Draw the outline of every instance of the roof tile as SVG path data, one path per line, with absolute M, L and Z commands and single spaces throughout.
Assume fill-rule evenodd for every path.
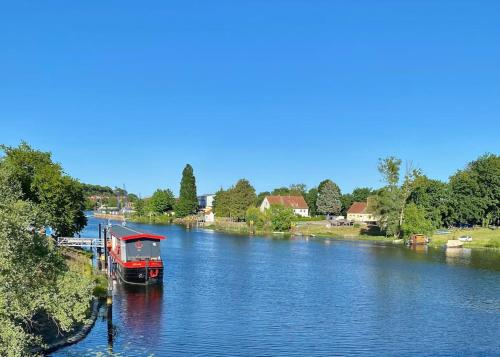
M 347 213 L 356 214 L 366 214 L 367 203 L 365 202 L 354 202 L 348 210 Z
M 306 202 L 302 196 L 281 196 L 278 195 L 274 196 L 265 196 L 268 201 L 270 205 L 275 205 L 273 204 L 282 205 L 296 209 L 308 209 L 308 206 Z

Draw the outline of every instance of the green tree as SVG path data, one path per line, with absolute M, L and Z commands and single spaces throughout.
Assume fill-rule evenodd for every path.
M 75 233 L 80 231 L 85 227 L 87 220 L 84 214 L 85 206 L 85 200 L 81 186 L 76 180 L 67 176 L 62 176 L 36 184 L 39 188 L 40 207 L 49 215 L 49 224 L 55 231 L 58 236 L 71 236 Z
M 218 217 L 230 217 L 231 213 L 231 207 L 230 196 L 229 192 L 221 188 L 220 190 L 215 193 L 215 195 L 213 203 L 214 214 Z
M 233 188 L 232 187 L 229 191 L 231 205 L 230 206 L 231 216 L 239 220 L 245 219 L 245 215 L 248 208 L 253 205 L 256 199 L 255 189 L 251 185 L 249 181 L 245 179 L 240 179 Z
M 408 198 L 407 203 L 413 203 L 425 212 L 425 218 L 431 222 L 436 229 L 444 225 L 450 225 L 453 213 L 451 209 L 451 204 L 449 187 L 447 184 L 440 181 L 427 178 L 424 174 L 415 179 L 412 190 Z
M 258 207 L 261 205 L 265 197 L 271 195 L 271 193 L 267 191 L 263 191 L 265 192 L 261 192 L 257 195 L 255 203 L 255 206 Z
M 266 215 L 260 211 L 260 209 L 252 206 L 247 209 L 245 219 L 247 224 L 250 228 L 263 230 L 266 224 Z
M 135 213 L 136 215 L 141 217 L 146 215 L 146 203 L 144 199 L 140 199 L 135 202 L 133 208 L 134 206 Z
M 103 205 L 107 207 L 118 207 L 118 200 L 116 196 L 108 196 L 110 197 L 106 197 L 103 201 Z
M 318 214 L 317 203 L 318 193 L 318 189 L 316 188 L 311 188 L 307 193 L 305 197 L 306 203 L 308 204 L 309 210 L 309 214 L 312 218 Z
M 136 194 L 132 193 L 130 193 L 127 196 L 127 200 L 128 198 L 129 202 L 134 203 L 139 200 L 139 198 Z
M 0 146 L 5 155 L 0 162 L 0 166 L 8 175 L 10 179 L 20 184 L 22 199 L 30 201 L 40 206 L 47 215 L 48 223 L 58 235 L 72 235 L 82 229 L 86 224 L 86 218 L 84 214 L 85 202 L 83 187 L 79 182 L 64 174 L 60 165 L 52 162 L 50 153 L 34 150 L 27 143 L 23 143 L 17 147 Z
M 110 187 L 106 186 L 88 184 L 82 183 L 83 191 L 85 196 L 87 197 L 95 195 L 100 195 L 98 196 L 107 195 L 113 195 L 113 191 Z
M 347 216 L 347 212 L 348 210 L 355 201 L 352 193 L 348 193 L 346 194 L 342 194 L 341 199 L 341 210 L 340 214 L 344 216 L 345 217 Z
M 283 196 L 290 195 L 290 189 L 287 187 L 278 187 L 280 188 L 275 188 L 271 193 L 271 195 L 279 195 Z
M 294 196 L 303 196 L 305 199 L 307 195 L 307 187 L 306 185 L 302 183 L 297 183 L 299 184 L 294 184 L 290 185 L 289 190 L 289 195 Z
M 305 198 L 307 194 L 307 189 L 306 185 L 302 183 L 297 183 L 299 184 L 293 184 L 288 187 L 279 187 L 274 189 L 271 193 L 271 195 L 290 196 L 302 196 Z
M 64 260 L 49 239 L 38 233 L 53 219 L 52 212 L 46 210 L 44 192 L 40 192 L 40 186 L 30 186 L 32 197 L 28 199 L 29 194 L 22 189 L 23 183 L 17 180 L 21 172 L 7 170 L 5 166 L 0 166 L 0 350 L 4 356 L 24 356 L 31 355 L 30 349 L 41 342 L 40 336 L 35 335 L 33 327 L 37 325 L 38 317 L 45 316 L 56 324 L 60 330 L 66 332 L 79 323 L 84 322 L 92 295 L 93 283 L 90 279 L 69 269 Z M 41 196 L 40 203 L 31 201 Z
M 434 229 L 434 226 L 432 222 L 426 218 L 426 213 L 424 209 L 419 207 L 413 203 L 407 204 L 404 221 L 402 225 L 402 229 L 403 235 L 406 238 L 410 237 L 413 234 L 423 234 L 427 235 L 432 233 Z
M 281 232 L 288 231 L 291 227 L 292 222 L 295 217 L 294 213 L 292 208 L 286 207 L 282 205 L 271 205 L 271 207 L 266 211 L 266 215 L 270 221 L 273 231 L 279 231 Z
M 96 202 L 88 198 L 85 198 L 84 203 L 84 209 L 87 210 L 94 210 L 96 207 Z
M 175 199 L 173 194 L 170 189 L 163 190 L 157 189 L 150 198 L 148 202 L 148 206 L 151 212 L 158 214 L 162 214 L 172 210 L 175 203 Z
M 352 194 L 354 202 L 366 202 L 366 201 L 371 194 L 372 196 L 373 191 L 371 188 L 365 187 L 358 187 L 353 190 Z
M 187 164 L 184 169 L 182 173 L 182 177 L 181 181 L 179 198 L 175 208 L 175 212 L 177 217 L 183 217 L 197 213 L 198 203 L 196 191 L 196 182 L 194 174 L 191 165 Z
M 255 190 L 247 179 L 240 179 L 236 184 L 227 190 L 222 189 L 216 192 L 214 202 L 214 213 L 220 217 L 228 217 L 239 220 L 245 219 L 247 209 L 255 203 L 257 197 L 255 193 Z
M 397 238 L 400 236 L 405 214 L 406 205 L 413 188 L 414 182 L 421 174 L 419 170 L 415 169 L 409 164 L 406 169 L 403 183 L 399 186 L 400 176 L 401 159 L 393 157 L 378 160 L 379 162 L 378 169 L 387 185 L 380 189 L 374 195 L 369 197 L 368 204 L 368 208 L 375 216 L 379 217 L 379 226 L 388 236 L 391 235 Z
M 450 178 L 451 199 L 454 213 L 454 222 L 457 224 L 480 224 L 484 225 L 491 224 L 500 224 L 500 156 L 489 154 L 485 154 L 467 165 L 465 169 L 459 171 Z
M 340 213 L 341 207 L 341 203 L 340 199 L 341 197 L 341 193 L 339 187 L 335 183 L 330 180 L 325 180 L 320 184 L 318 189 L 317 208 L 318 212 L 325 214 L 332 214 L 336 215 Z

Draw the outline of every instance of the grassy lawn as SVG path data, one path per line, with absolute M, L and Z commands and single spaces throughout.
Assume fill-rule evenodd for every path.
M 207 229 L 212 229 L 220 231 L 227 232 L 242 234 L 249 234 L 250 230 L 245 222 L 232 222 L 216 219 L 216 222 L 211 224 L 207 224 L 203 227 Z M 256 234 L 261 234 L 266 233 L 258 231 Z
M 324 237 L 362 240 L 391 242 L 393 240 L 382 235 L 378 232 L 368 231 L 363 228 L 351 226 L 331 227 L 327 227 L 324 225 L 311 225 L 302 225 L 294 229 L 294 234 L 313 235 L 320 237 Z
M 391 236 L 387 238 L 379 232 L 375 226 L 370 229 L 359 227 L 349 226 L 333 227 L 329 227 L 319 222 L 295 222 L 295 227 L 292 228 L 290 234 L 295 235 L 314 236 L 328 238 L 348 239 L 392 243 L 393 239 Z M 500 249 L 500 229 L 477 228 L 475 229 L 458 229 L 452 230 L 450 234 L 438 235 L 433 235 L 429 246 L 436 247 L 442 247 L 449 240 L 454 239 L 467 234 L 473 238 L 473 242 L 464 242 L 464 247 L 473 248 L 493 248 Z M 250 234 L 249 230 L 247 226 L 244 222 L 227 222 L 219 221 L 211 225 L 206 225 L 205 228 L 234 233 L 243 234 Z M 273 232 L 261 231 L 257 230 L 254 234 L 261 235 L 268 235 Z
M 453 239 L 457 239 L 461 236 L 467 235 L 472 237 L 473 241 L 471 242 L 464 242 L 464 247 L 475 248 L 500 248 L 500 229 L 495 230 L 487 228 L 477 228 L 473 229 L 460 229 L 452 230 L 450 234 L 438 235 L 434 234 L 431 238 L 432 238 L 430 245 L 436 247 L 443 246 L 449 240 Z
M 493 248 L 500 249 L 500 229 L 495 230 L 487 228 L 478 228 L 474 229 L 460 229 L 452 230 L 451 234 L 439 235 L 433 234 L 430 246 L 435 247 L 440 247 L 446 244 L 447 240 L 457 239 L 461 236 L 468 235 L 473 238 L 473 242 L 464 242 L 464 247 L 473 248 Z M 362 240 L 386 242 L 392 242 L 392 238 L 387 238 L 376 231 L 368 232 L 364 228 L 348 227 L 327 227 L 323 225 L 304 225 L 295 229 L 295 233 L 299 233 L 305 235 L 314 235 L 320 237 L 336 238 Z
M 128 217 L 127 220 L 131 222 L 149 224 L 172 224 L 174 217 L 167 215 L 153 215 L 151 216 L 136 216 Z

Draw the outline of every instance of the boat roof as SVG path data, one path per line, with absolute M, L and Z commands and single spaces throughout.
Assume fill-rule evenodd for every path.
M 110 230 L 110 234 L 117 238 L 121 240 L 127 240 L 145 238 L 153 239 L 157 240 L 161 240 L 165 239 L 165 236 L 153 234 L 148 232 L 140 231 L 131 228 L 118 225 L 113 225 Z

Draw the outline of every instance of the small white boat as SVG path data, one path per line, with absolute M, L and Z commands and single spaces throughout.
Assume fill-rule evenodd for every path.
M 472 237 L 470 236 L 462 236 L 458 238 L 459 241 L 464 242 L 470 242 L 472 241 Z

